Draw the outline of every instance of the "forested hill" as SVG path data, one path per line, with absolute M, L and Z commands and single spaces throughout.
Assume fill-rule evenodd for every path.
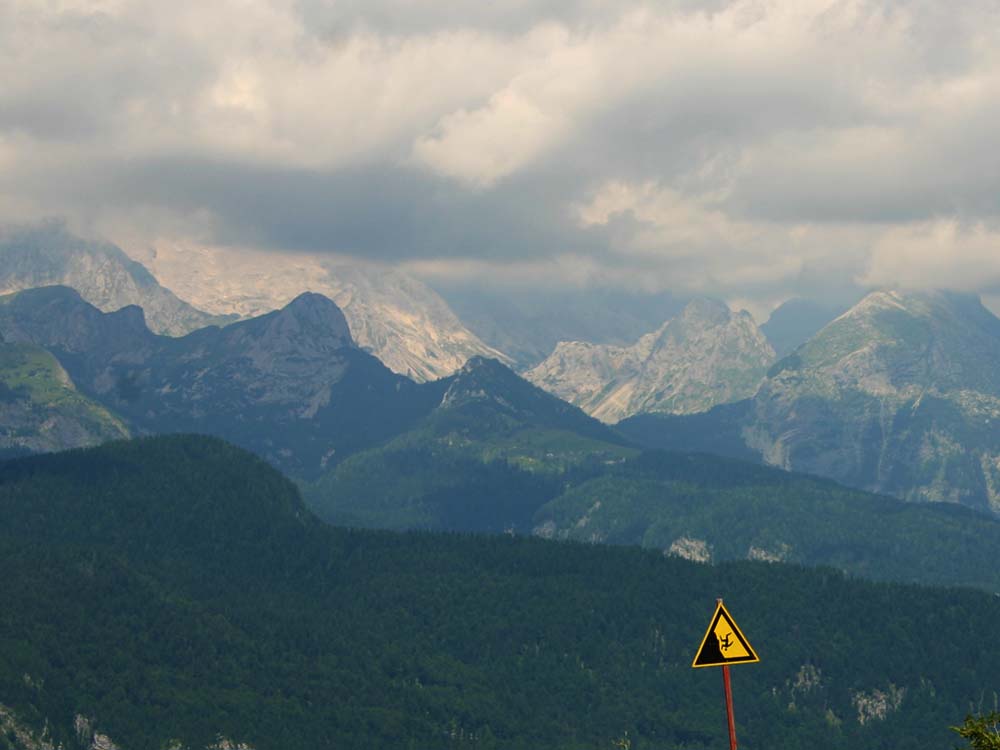
M 746 750 L 855 750 L 953 746 L 948 728 L 1000 690 L 1000 654 L 989 640 L 1000 617 L 1000 599 L 985 593 L 855 581 L 835 572 L 761 563 L 701 565 L 645 550 L 515 538 L 346 531 L 318 524 L 305 510 L 293 485 L 259 459 L 214 439 L 173 435 L 0 463 L 0 707 L 0 722 L 40 732 L 67 748 L 84 748 L 73 726 L 84 719 L 122 748 L 207 747 L 223 737 L 263 750 L 334 747 L 607 749 L 628 735 L 634 750 L 715 749 L 726 743 L 719 672 L 690 669 L 690 663 L 718 596 L 723 597 L 763 661 L 733 670 L 740 747 Z M 24 744 L 13 731 L 3 732 L 0 747 Z

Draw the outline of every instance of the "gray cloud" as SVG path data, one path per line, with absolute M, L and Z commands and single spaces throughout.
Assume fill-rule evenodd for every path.
M 604 0 L 511 0 L 499 3 L 482 2 L 478 0 L 438 0 L 433 3 L 415 3 L 409 0 L 384 0 L 377 2 L 362 0 L 298 0 L 297 8 L 307 26 L 312 32 L 329 39 L 340 40 L 361 29 L 396 35 L 403 35 L 474 28 L 494 33 L 513 34 L 522 33 L 541 23 L 556 23 L 575 28 L 591 28 L 613 24 L 626 6 L 643 6 L 671 12 L 714 12 L 726 7 L 730 0 L 673 0 L 666 2 L 609 3 Z
M 129 161 L 106 164 L 99 173 L 86 168 L 71 175 L 60 169 L 60 183 L 54 187 L 55 175 L 38 179 L 37 186 L 51 189 L 50 197 L 63 205 L 75 204 L 95 220 L 109 202 L 123 212 L 140 214 L 151 204 L 190 217 L 211 206 L 216 242 L 297 251 L 333 252 L 357 255 L 371 260 L 398 261 L 416 258 L 472 257 L 486 261 L 528 260 L 561 251 L 594 256 L 607 253 L 609 228 L 583 229 L 564 211 L 558 211 L 552 197 L 569 193 L 572 187 L 563 173 L 518 175 L 490 192 L 470 191 L 452 181 L 413 167 L 385 166 L 358 166 L 332 170 L 312 170 L 178 157 L 137 163 Z
M 78 224 L 152 240 L 180 233 L 190 240 L 283 251 L 338 252 L 402 264 L 433 281 L 616 285 L 714 294 L 764 304 L 829 285 L 941 283 L 986 291 L 1000 289 L 1000 265 L 989 260 L 1000 239 L 1000 8 L 986 0 L 947 5 L 927 0 L 680 1 L 667 5 L 635 1 L 547 0 L 514 3 L 278 0 L 155 3 L 150 0 L 63 0 L 55 5 L 12 0 L 0 12 L 0 99 L 0 220 L 62 213 Z

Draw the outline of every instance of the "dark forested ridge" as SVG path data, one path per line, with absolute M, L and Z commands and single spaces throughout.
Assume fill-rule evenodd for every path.
M 716 748 L 725 744 L 719 672 L 689 668 L 717 596 L 723 596 L 763 662 L 734 670 L 739 739 L 746 750 L 949 747 L 949 726 L 1000 690 L 1000 655 L 990 641 L 1000 614 L 1000 600 L 986 593 L 856 581 L 831 570 L 751 563 L 700 565 L 647 550 L 514 538 L 348 531 L 323 526 L 305 510 L 293 485 L 259 459 L 213 439 L 174 435 L 0 463 L 0 602 L 0 702 L 29 726 L 48 724 L 51 738 L 76 748 L 73 719 L 78 713 L 124 748 L 204 747 L 223 736 L 263 749 L 343 747 L 416 748 L 604 748 L 628 734 L 634 750 Z
M 420 429 L 384 446 L 352 456 L 304 491 L 307 502 L 322 519 L 335 524 L 373 528 L 532 533 L 555 539 L 637 545 L 714 562 L 756 558 L 826 566 L 874 579 L 947 585 L 962 584 L 1000 593 L 1000 520 L 956 505 L 909 503 L 848 488 L 827 480 L 713 455 L 650 451 L 639 454 L 621 446 L 585 440 L 564 432 L 535 433 L 533 442 L 523 430 L 516 439 L 472 439 Z
M 1000 593 L 1000 519 L 956 505 L 937 503 L 911 503 L 848 488 L 829 480 L 710 455 L 650 451 L 609 467 L 593 477 L 577 483 L 542 506 L 534 515 L 535 528 L 551 537 L 620 544 L 636 544 L 681 554 L 695 554 L 712 561 L 758 559 L 830 566 L 869 578 L 907 582 L 972 585 Z

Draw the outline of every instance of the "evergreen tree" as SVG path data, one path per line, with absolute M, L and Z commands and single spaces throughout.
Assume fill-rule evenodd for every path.
M 994 711 L 981 716 L 967 715 L 962 727 L 952 727 L 958 734 L 969 741 L 969 747 L 973 750 L 1000 750 L 1000 712 Z

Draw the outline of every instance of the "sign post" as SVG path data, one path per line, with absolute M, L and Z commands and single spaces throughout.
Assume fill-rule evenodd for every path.
M 737 750 L 737 746 L 730 671 L 730 665 L 736 663 L 755 663 L 761 661 L 723 604 L 721 597 L 717 602 L 717 607 L 691 667 L 696 668 L 722 666 L 730 750 Z
M 730 750 L 737 750 L 737 744 L 735 728 L 734 712 L 731 683 L 730 670 L 729 665 L 723 665 L 722 669 L 726 704 L 730 746 Z

